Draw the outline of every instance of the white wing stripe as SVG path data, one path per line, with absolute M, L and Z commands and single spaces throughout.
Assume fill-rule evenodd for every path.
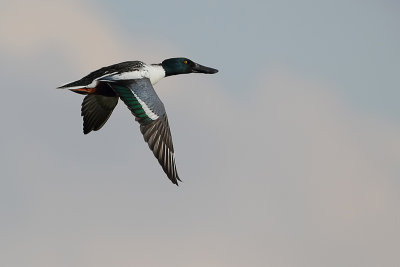
M 146 103 L 141 100 L 137 95 L 136 93 L 132 91 L 132 92 L 138 101 L 139 103 L 142 107 L 146 114 L 150 119 L 155 120 L 159 118 L 159 116 L 152 111 L 146 104 Z

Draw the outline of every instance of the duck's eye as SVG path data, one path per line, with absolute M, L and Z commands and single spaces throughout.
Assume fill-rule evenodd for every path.
M 186 60 L 183 61 L 184 64 L 188 64 L 188 61 Z

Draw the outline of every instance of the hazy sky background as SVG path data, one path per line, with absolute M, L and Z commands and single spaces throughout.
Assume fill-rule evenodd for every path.
M 240 266 L 309 267 L 400 266 L 399 250 L 400 244 L 400 104 L 399 76 L 400 64 L 400 4 L 396 1 L 162 1 L 2 1 L 0 12 L 0 60 L 2 91 L 0 145 L 0 266 L 14 267 L 129 266 Z M 163 80 L 155 87 L 167 109 L 176 152 L 178 172 L 184 182 L 178 188 L 168 180 L 142 138 L 138 125 L 122 102 L 101 131 L 83 135 L 80 113 L 81 96 L 55 88 L 63 83 L 78 79 L 99 67 L 127 60 L 142 60 L 152 64 L 174 56 L 185 56 L 201 64 L 219 69 L 216 75 L 182 75 Z

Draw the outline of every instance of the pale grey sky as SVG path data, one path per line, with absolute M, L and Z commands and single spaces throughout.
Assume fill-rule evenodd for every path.
M 268 266 L 316 266 L 399 266 L 400 214 L 400 135 L 398 75 L 400 61 L 399 44 L 399 4 L 393 1 L 251 1 L 244 3 L 232 1 L 205 1 L 193 3 L 178 1 L 139 3 L 128 1 L 3 1 L 0 13 L 0 74 L 3 90 L 0 167 L 0 266 L 7 266 Z M 200 63 L 221 70 L 217 75 L 183 75 L 162 80 L 155 88 L 166 106 L 172 131 L 179 173 L 184 182 L 178 187 L 171 184 L 144 142 L 137 124 L 122 102 L 101 131 L 83 136 L 80 112 L 81 96 L 54 88 L 65 82 L 77 79 L 98 67 L 126 60 L 139 59 L 153 64 L 173 56 L 186 56 Z

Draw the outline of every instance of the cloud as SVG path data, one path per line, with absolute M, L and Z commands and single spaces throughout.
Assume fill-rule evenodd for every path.
M 157 40 L 153 37 L 149 37 L 139 29 L 135 32 L 127 33 L 119 29 L 107 12 L 94 5 L 88 5 L 83 2 L 71 1 L 57 1 L 41 0 L 39 1 L 15 1 L 9 2 L 0 10 L 0 32 L 2 39 L 0 46 L 1 50 L 8 53 L 14 57 L 29 57 L 39 52 L 46 53 L 56 50 L 63 56 L 65 61 L 82 71 L 86 71 L 91 68 L 113 63 L 121 60 L 130 60 L 126 57 L 134 59 L 160 60 L 165 51 L 174 52 L 172 47 L 167 41 L 163 40 L 163 52 L 156 48 Z
M 79 112 L 80 98 L 76 95 L 46 90 L 59 81 L 54 77 L 62 68 L 62 78 L 75 67 L 78 74 L 104 64 L 138 56 L 159 60 L 166 50 L 153 52 L 152 45 L 157 41 L 142 35 L 136 39 L 119 30 L 102 10 L 74 1 L 43 1 L 39 4 L 12 1 L 5 6 L 0 17 L 1 50 L 32 72 L 11 72 L 3 84 L 8 90 L 7 100 L 2 106 L 7 114 L 1 134 L 3 140 L 1 192 L 2 214 L 0 247 L 5 256 L 0 259 L 1 265 L 60 266 L 109 265 L 198 266 L 367 266 L 392 265 L 397 260 L 399 207 L 398 185 L 400 152 L 399 125 L 371 114 L 359 114 L 339 95 L 335 87 L 292 71 L 271 68 L 245 88 L 228 88 L 226 81 L 230 76 L 222 70 L 218 75 L 184 75 L 163 80 L 156 88 L 167 109 L 177 155 L 178 169 L 184 182 L 180 188 L 172 187 L 143 141 L 137 125 L 128 110 L 121 104 L 101 131 L 82 136 Z M 17 70 L 22 67 L 11 60 L 9 68 Z M 162 44 L 167 51 L 175 51 L 167 45 Z M 38 68 L 38 60 L 45 64 Z
M 171 266 L 183 266 L 190 262 L 192 266 L 242 266 L 246 264 L 284 266 L 355 266 L 361 262 L 364 266 L 389 265 L 396 261 L 399 232 L 396 223 L 400 218 L 398 210 L 399 199 L 395 181 L 399 174 L 398 163 L 399 127 L 389 122 L 355 113 L 335 92 L 334 88 L 291 72 L 279 70 L 260 78 L 239 97 L 227 94 L 207 76 L 187 76 L 163 81 L 160 93 L 167 106 L 178 156 L 178 166 L 184 182 L 179 189 L 172 187 L 159 169 L 140 136 L 137 125 L 128 123 L 132 118 L 128 112 L 114 113 L 112 125 L 101 132 L 84 139 L 62 123 L 55 136 L 69 136 L 62 141 L 45 133 L 46 127 L 39 132 L 25 136 L 26 142 L 21 144 L 10 142 L 14 147 L 10 165 L 24 162 L 24 168 L 19 168 L 14 182 L 19 202 L 16 209 L 25 220 L 17 220 L 14 213 L 7 221 L 19 231 L 11 230 L 4 235 L 8 245 L 1 249 L 9 255 L 3 261 L 10 262 L 20 254 L 27 255 L 18 262 L 26 261 L 38 266 L 51 266 L 60 259 L 66 265 L 72 262 L 99 266 L 139 264 Z M 22 185 L 27 186 L 25 196 L 21 196 Z M 36 134 L 46 137 L 41 139 Z
M 266 238 L 257 245 L 279 243 L 283 244 L 282 250 L 275 248 L 274 254 L 284 258 L 287 253 L 301 257 L 305 255 L 304 262 L 288 261 L 286 266 L 319 266 L 333 250 L 339 259 L 332 261 L 332 266 L 353 266 L 358 261 L 346 252 L 351 250 L 354 255 L 371 255 L 365 264 L 377 264 L 382 261 L 394 262 L 394 254 L 388 255 L 397 242 L 393 231 L 397 232 L 395 222 L 400 219 L 400 215 L 396 208 L 399 202 L 395 178 L 400 176 L 399 161 L 400 128 L 395 124 L 367 114 L 358 114 L 336 93 L 334 87 L 302 77 L 292 72 L 278 70 L 268 72 L 267 76 L 259 79 L 257 85 L 250 85 L 238 99 L 221 93 L 210 84 L 182 93 L 180 101 L 186 104 L 179 109 L 201 112 L 190 116 L 195 119 L 189 123 L 190 135 L 197 131 L 207 138 L 201 143 L 213 142 L 213 147 L 195 162 L 207 161 L 198 165 L 205 167 L 210 162 L 214 163 L 212 173 L 199 171 L 204 174 L 205 184 L 217 186 L 226 201 L 227 210 L 221 213 L 235 223 L 221 226 L 220 230 L 232 227 L 232 232 L 239 224 L 248 234 Z M 193 148 L 182 153 L 193 155 Z M 392 229 L 386 233 L 381 229 Z M 387 245 L 382 246 L 383 240 Z

